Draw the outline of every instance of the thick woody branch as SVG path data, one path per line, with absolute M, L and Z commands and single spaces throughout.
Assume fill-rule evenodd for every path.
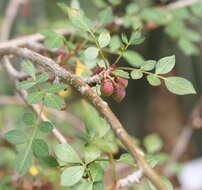
M 167 190 L 167 188 L 163 182 L 160 179 L 156 172 L 151 168 L 149 166 L 146 161 L 142 152 L 132 140 L 120 122 L 115 115 L 111 110 L 106 102 L 101 99 L 80 77 L 70 73 L 63 68 L 58 65 L 52 60 L 48 58 L 24 48 L 5 48 L 0 50 L 0 57 L 6 55 L 13 54 L 29 60 L 35 63 L 40 65 L 45 68 L 49 69 L 52 72 L 58 77 L 62 78 L 64 80 L 78 91 L 84 97 L 91 103 L 93 104 L 102 116 L 106 119 L 117 136 L 137 161 L 139 166 L 143 170 L 145 174 L 153 183 L 159 190 Z

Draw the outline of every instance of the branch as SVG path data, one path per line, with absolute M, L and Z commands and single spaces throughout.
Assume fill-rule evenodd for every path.
M 117 189 L 125 187 L 135 183 L 137 184 L 141 182 L 140 181 L 142 178 L 144 173 L 142 169 L 138 169 L 140 170 L 136 171 L 133 173 L 129 175 L 124 178 L 120 179 L 117 183 L 116 189 L 117 187 Z
M 46 38 L 42 35 L 37 33 L 38 34 L 34 34 L 22 37 L 7 41 L 0 43 L 0 48 L 5 48 L 21 46 L 25 45 L 32 42 L 40 41 Z M 63 29 L 56 30 L 54 31 L 58 33 L 59 34 L 64 35 L 68 35 L 73 33 L 74 31 L 70 29 L 65 29 L 67 28 Z
M 168 9 L 176 9 L 185 7 L 190 6 L 198 2 L 198 0 L 182 0 L 180 1 L 176 1 L 178 2 L 171 3 L 166 6 Z
M 39 116 L 42 121 L 47 121 L 51 122 L 50 121 L 46 116 L 44 113 L 40 113 L 40 107 L 37 105 L 33 105 L 27 104 L 26 97 L 27 97 L 27 93 L 26 91 L 18 90 L 17 91 L 18 93 L 25 103 Z M 67 142 L 64 136 L 60 133 L 58 129 L 54 126 L 54 129 L 52 131 L 53 135 L 56 137 L 59 142 L 64 144 L 67 143 Z M 10 77 L 10 79 L 11 77 L 16 84 L 17 82 L 17 81 L 12 74 L 13 74 L 13 71 L 10 71 L 8 67 L 7 69 L 5 66 L 5 68 Z M 10 63 L 8 58 L 6 58 L 5 57 L 4 62 L 7 63 L 12 64 Z
M 3 20 L 2 27 L 0 34 L 0 41 L 4 41 L 8 39 L 10 34 L 11 29 L 15 18 L 18 12 L 18 9 L 20 5 L 22 2 L 22 0 L 10 0 L 6 9 L 5 14 L 5 19 Z
M 201 128 L 202 128 L 202 116 L 201 118 L 202 112 L 202 96 L 192 111 L 188 120 L 180 135 L 174 148 L 171 153 L 171 155 L 168 161 L 167 161 L 163 174 L 169 177 L 172 175 L 171 168 L 172 165 L 177 162 L 182 155 L 185 151 L 193 133 L 194 129 Z
M 0 50 L 0 57 L 6 55 L 13 54 L 29 60 L 33 62 L 42 66 L 43 67 L 48 69 L 56 75 L 56 76 L 61 78 L 77 90 L 84 97 L 91 103 L 93 104 L 102 116 L 106 119 L 117 136 L 137 161 L 140 168 L 143 169 L 145 174 L 153 183 L 159 190 L 167 190 L 167 188 L 163 182 L 160 179 L 156 172 L 151 168 L 149 166 L 146 161 L 142 152 L 139 148 L 133 141 L 124 128 L 118 119 L 115 115 L 111 110 L 106 102 L 101 99 L 79 76 L 72 74 L 63 68 L 58 65 L 52 60 L 39 54 L 27 49 L 23 48 L 4 48 Z

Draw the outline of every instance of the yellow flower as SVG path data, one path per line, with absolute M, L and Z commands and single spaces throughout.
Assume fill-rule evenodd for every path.
M 81 76 L 82 72 L 84 72 L 86 70 L 86 66 L 85 65 L 81 63 L 79 59 L 78 60 L 77 58 L 76 63 L 77 64 L 75 74 L 79 76 Z
M 29 173 L 33 176 L 34 176 L 38 175 L 39 171 L 38 170 L 35 166 L 33 166 L 29 169 Z

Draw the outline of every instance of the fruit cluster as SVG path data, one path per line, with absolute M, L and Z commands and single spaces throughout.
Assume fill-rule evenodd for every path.
M 126 88 L 128 84 L 128 80 L 124 78 L 116 76 L 113 78 L 107 78 L 102 79 L 101 86 L 101 92 L 103 96 L 112 96 L 115 101 L 120 102 L 122 101 L 126 94 L 126 92 L 125 88 Z

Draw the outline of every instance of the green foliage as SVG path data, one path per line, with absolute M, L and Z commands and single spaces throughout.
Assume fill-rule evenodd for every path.
M 103 48 L 107 46 L 110 42 L 111 38 L 109 33 L 107 32 L 102 32 L 99 36 L 98 38 L 98 42 L 101 48 Z
M 72 163 L 81 163 L 81 160 L 77 154 L 72 147 L 68 144 L 59 144 L 55 146 L 54 149 L 56 155 L 59 160 L 63 162 Z
M 99 52 L 98 48 L 94 47 L 91 47 L 87 48 L 84 52 L 85 57 L 90 60 L 96 59 L 98 55 Z
M 163 145 L 163 143 L 160 137 L 156 134 L 152 134 L 147 136 L 146 136 L 143 141 L 145 147 L 147 152 L 151 154 L 155 153 L 156 152 L 160 151 Z
M 103 9 L 98 11 L 98 16 L 97 21 L 92 21 L 85 16 L 84 11 L 80 9 L 79 1 L 73 0 L 70 7 L 62 3 L 58 4 L 68 17 L 72 27 L 76 33 L 65 37 L 51 30 L 44 30 L 39 33 L 45 36 L 44 45 L 49 48 L 56 48 L 63 51 L 66 58 L 54 57 L 61 66 L 64 60 L 65 68 L 82 76 L 89 76 L 94 75 L 94 69 L 97 65 L 103 71 L 105 71 L 104 76 L 112 81 L 116 92 L 117 79 L 133 79 L 135 80 L 143 78 L 146 74 L 147 83 L 153 86 L 158 86 L 164 83 L 166 88 L 171 92 L 178 95 L 193 94 L 196 92 L 192 84 L 186 79 L 176 76 L 164 75 L 173 70 L 176 60 L 174 55 L 164 57 L 158 60 L 145 60 L 143 56 L 135 49 L 137 45 L 143 43 L 144 38 L 142 30 L 145 23 L 163 27 L 166 34 L 175 40 L 182 51 L 187 55 L 196 55 L 199 51 L 195 43 L 199 42 L 201 37 L 198 33 L 186 27 L 186 23 L 192 14 L 202 17 L 200 9 L 201 3 L 196 6 L 191 6 L 190 11 L 186 8 L 175 10 L 149 7 L 141 9 L 137 3 L 131 3 L 126 6 L 126 12 L 120 20 L 115 17 L 114 8 L 121 3 L 121 0 L 95 0 L 94 3 Z M 128 153 L 121 154 L 119 159 L 114 159 L 114 154 L 118 152 L 119 147 L 125 148 L 117 139 L 110 129 L 108 124 L 98 113 L 93 106 L 82 100 L 78 108 L 81 110 L 80 117 L 85 123 L 85 129 L 76 136 L 83 142 L 77 147 L 73 148 L 72 144 L 59 144 L 54 147 L 55 157 L 50 154 L 49 147 L 45 137 L 47 133 L 53 131 L 54 125 L 48 121 L 41 121 L 40 116 L 36 117 L 32 112 L 26 112 L 22 119 L 26 129 L 13 129 L 5 134 L 6 139 L 17 146 L 18 152 L 16 157 L 15 166 L 18 172 L 25 173 L 31 166 L 34 158 L 38 160 L 42 165 L 50 167 L 58 167 L 62 169 L 61 176 L 61 185 L 73 190 L 103 190 L 104 167 L 108 164 L 113 164 L 117 162 L 128 164 L 134 169 L 139 169 L 133 157 Z M 17 88 L 28 92 L 27 101 L 28 104 L 41 104 L 41 115 L 44 106 L 50 107 L 54 109 L 61 110 L 65 102 L 64 98 L 60 94 L 61 91 L 68 90 L 68 86 L 57 79 L 53 80 L 51 75 L 45 72 L 39 75 L 33 64 L 29 61 L 23 61 L 20 68 L 28 75 L 27 79 L 18 83 Z M 162 164 L 168 158 L 164 155 L 159 153 L 163 146 L 161 138 L 156 134 L 150 134 L 143 139 L 143 146 L 146 153 L 145 157 L 150 167 L 155 167 L 158 163 Z M 119 28 L 119 24 L 128 29 L 126 33 L 121 35 L 116 33 Z M 161 177 L 169 190 L 173 190 L 172 184 L 165 177 Z M 131 67 L 124 67 L 118 66 L 122 57 Z M 148 181 L 148 189 L 153 190 L 157 190 L 152 183 Z M 117 56 L 113 63 L 110 54 Z M 95 88 L 100 89 L 100 84 L 99 82 Z M 31 135 L 27 136 L 27 132 L 31 132 Z M 112 7 L 107 5 L 113 5 L 113 10 Z
M 183 78 L 179 77 L 167 77 L 165 80 L 165 84 L 168 90 L 176 94 L 181 95 L 188 94 L 192 94 L 196 93 L 196 92 L 191 83 L 191 82 Z
M 34 65 L 29 61 L 24 61 L 21 63 L 22 71 L 23 71 L 30 75 L 34 81 L 35 79 L 36 81 L 35 69 Z
M 5 136 L 7 140 L 11 143 L 16 144 L 22 144 L 26 142 L 27 142 L 28 139 L 26 134 L 24 133 L 25 132 L 19 129 L 15 129 L 13 130 L 12 130 L 6 133 Z
M 44 45 L 48 47 L 49 48 L 58 48 L 64 45 L 64 40 L 65 40 L 63 36 L 59 34 L 55 33 L 57 32 L 46 30 L 41 31 L 39 32 L 46 37 L 45 42 L 44 40 Z
M 64 170 L 61 175 L 61 185 L 64 186 L 72 186 L 76 184 L 76 183 L 80 181 L 84 173 L 85 169 L 85 167 L 83 166 L 71 166 L 73 167 L 69 167 L 65 169 Z
M 48 133 L 48 132 L 52 131 L 53 127 L 52 123 L 47 121 L 45 121 L 40 123 L 39 123 L 38 127 L 40 131 L 44 133 Z

